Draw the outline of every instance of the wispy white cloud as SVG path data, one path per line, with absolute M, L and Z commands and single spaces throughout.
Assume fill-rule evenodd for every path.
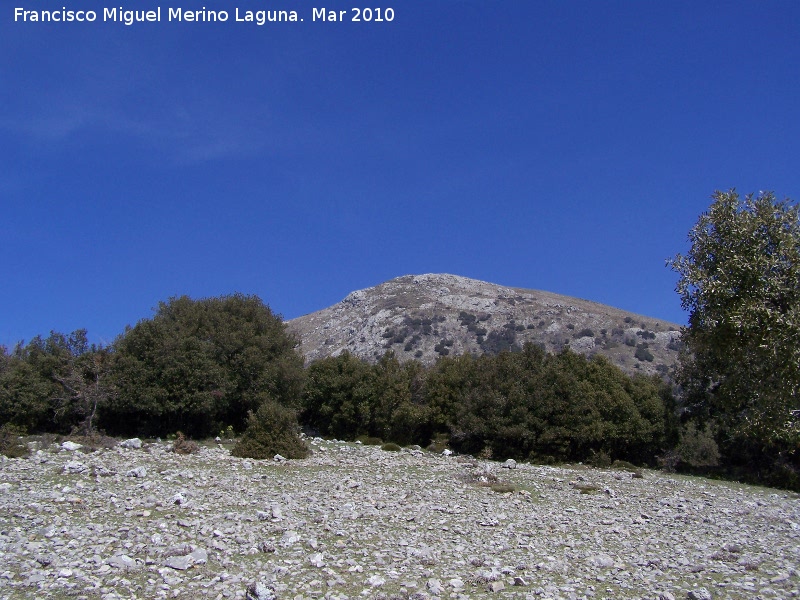
M 267 125 L 262 121 L 254 123 L 213 107 L 213 102 L 200 103 L 190 108 L 184 105 L 165 106 L 145 111 L 125 110 L 125 102 L 111 99 L 82 101 L 80 90 L 73 90 L 71 100 L 63 96 L 46 106 L 33 104 L 4 115 L 0 120 L 0 130 L 20 143 L 42 148 L 69 149 L 79 138 L 83 147 L 94 138 L 100 143 L 110 135 L 138 143 L 158 158 L 183 163 L 253 155 L 263 148 Z
M 190 79 L 170 81 L 170 70 L 160 65 L 158 59 L 137 48 L 127 51 L 123 48 L 113 59 L 82 61 L 74 57 L 75 67 L 68 72 L 49 76 L 44 71 L 35 79 L 26 79 L 25 85 L 6 86 L 0 92 L 0 102 L 5 106 L 0 118 L 0 141 L 8 149 L 18 145 L 35 149 L 37 153 L 70 151 L 79 147 L 84 150 L 93 144 L 106 145 L 109 138 L 116 139 L 128 149 L 139 147 L 157 160 L 188 163 L 253 155 L 262 150 L 266 140 L 278 140 L 268 116 L 269 97 L 242 99 L 224 86 L 203 85 Z M 7 78 L 9 83 L 20 76 L 6 78 L 0 67 L 0 81 Z M 152 69 L 141 68 L 143 64 L 154 64 Z

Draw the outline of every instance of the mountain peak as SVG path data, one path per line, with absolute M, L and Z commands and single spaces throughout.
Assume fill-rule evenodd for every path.
M 598 303 L 543 291 L 509 287 L 451 274 L 428 274 L 399 276 L 373 287 L 354 291 L 334 306 L 288 321 L 288 327 L 299 337 L 307 362 L 347 352 L 369 361 L 374 361 L 390 349 L 401 359 L 416 359 L 428 364 L 445 355 L 494 353 L 519 348 L 526 343 L 539 344 L 549 351 L 559 351 L 567 347 L 584 354 L 603 354 L 627 372 L 666 373 L 677 360 L 680 333 L 678 325 L 624 311 Z

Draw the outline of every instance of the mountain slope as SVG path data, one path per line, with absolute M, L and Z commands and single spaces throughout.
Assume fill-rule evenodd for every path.
M 391 348 L 401 360 L 416 359 L 429 364 L 442 355 L 495 353 L 504 349 L 520 347 L 527 342 L 543 345 L 548 351 L 559 351 L 565 347 L 586 354 L 603 354 L 627 372 L 666 373 L 677 360 L 680 333 L 678 325 L 631 313 L 597 303 L 541 291 L 512 288 L 449 274 L 424 274 L 399 277 L 374 287 L 353 292 L 336 305 L 289 321 L 289 329 L 300 339 L 302 350 L 309 362 L 345 351 L 372 362 Z

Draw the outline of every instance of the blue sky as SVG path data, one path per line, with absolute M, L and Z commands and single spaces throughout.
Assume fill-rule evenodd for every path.
M 102 22 L 102 10 L 111 0 L 20 0 L 0 13 L 0 343 L 9 346 L 40 333 L 88 328 L 91 340 L 106 343 L 173 295 L 204 297 L 240 292 L 257 295 L 288 319 L 326 307 L 353 291 L 405 274 L 447 272 L 503 284 L 573 295 L 674 322 L 686 323 L 665 259 L 686 249 L 686 235 L 716 189 L 773 190 L 780 197 L 800 198 L 800 2 L 727 2 L 380 0 L 368 6 L 395 9 L 392 23 L 312 23 L 312 6 L 346 9 L 356 4 L 299 0 L 132 0 L 124 7 L 139 10 L 174 7 L 229 11 L 228 23 L 141 22 L 132 26 Z M 15 8 L 97 10 L 98 22 L 51 24 L 13 22 Z M 246 10 L 296 10 L 303 23 L 235 24 L 235 8 Z

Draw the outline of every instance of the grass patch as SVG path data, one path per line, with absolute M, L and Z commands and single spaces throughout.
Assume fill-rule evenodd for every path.
M 577 490 L 582 494 L 592 494 L 600 491 L 601 487 L 593 484 L 576 484 L 572 487 Z
M 368 436 L 360 436 L 354 440 L 360 442 L 364 445 L 370 445 L 374 446 L 383 444 L 383 440 L 381 438 Z
M 500 493 L 512 493 L 516 491 L 516 487 L 512 484 L 506 483 L 497 483 L 490 486 L 490 488 L 493 492 Z

